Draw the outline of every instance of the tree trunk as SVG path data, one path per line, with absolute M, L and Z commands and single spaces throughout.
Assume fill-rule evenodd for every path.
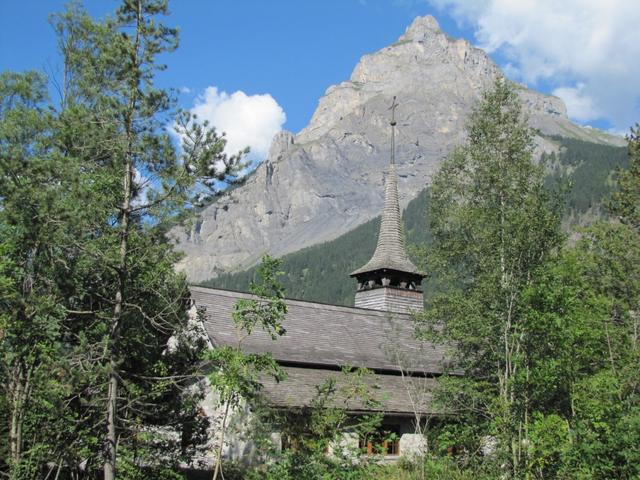
M 14 366 L 10 388 L 9 386 L 11 406 L 9 437 L 10 455 L 10 462 L 13 466 L 18 463 L 21 456 L 21 452 L 22 404 L 23 393 L 24 389 L 20 371 L 20 364 Z
M 32 367 L 27 368 L 20 362 L 16 362 L 13 367 L 10 383 L 8 388 L 11 410 L 9 421 L 9 459 L 10 465 L 15 465 L 19 463 L 22 457 L 23 439 L 23 429 L 24 417 L 27 401 L 31 393 L 31 383 Z
M 116 475 L 116 443 L 117 439 L 116 428 L 116 418 L 118 379 L 115 371 L 115 366 L 113 362 L 111 364 L 111 370 L 109 374 L 107 406 L 107 436 L 106 457 L 104 467 L 104 480 L 114 480 Z
M 120 263 L 118 286 L 115 298 L 114 312 L 110 337 L 110 348 L 117 343 L 119 334 L 120 322 L 122 315 L 124 292 L 127 274 L 126 273 L 128 249 L 128 241 L 131 197 L 132 193 L 132 173 L 131 156 L 128 155 L 125 164 L 125 172 L 123 182 L 123 203 L 121 209 L 121 231 L 119 259 Z M 114 352 L 110 349 L 110 364 L 108 386 L 107 407 L 106 411 L 107 417 L 106 457 L 104 467 L 104 480 L 114 480 L 116 476 L 116 449 L 117 435 L 116 430 L 117 408 L 118 382 L 117 364 Z
M 220 443 L 219 444 L 216 457 L 216 463 L 214 471 L 213 480 L 217 480 L 218 472 L 222 478 L 224 478 L 222 472 L 222 453 L 224 445 L 224 439 L 226 428 L 226 424 L 230 406 L 230 402 L 228 400 L 225 405 L 225 410 L 222 423 Z
M 107 448 L 104 466 L 104 480 L 115 480 L 116 476 L 117 446 L 117 433 L 116 429 L 117 417 L 118 376 L 117 370 L 118 366 L 112 347 L 117 344 L 123 308 L 127 273 L 128 241 L 130 227 L 131 205 L 133 190 L 134 133 L 133 124 L 137 100 L 137 84 L 131 93 L 125 114 L 125 130 L 127 145 L 124 161 L 123 192 L 123 200 L 120 209 L 120 235 L 118 288 L 115 295 L 114 310 L 109 346 L 110 363 L 107 404 L 107 434 L 106 438 Z M 132 68 L 138 72 L 140 67 L 139 62 L 140 32 L 142 20 L 142 3 L 138 0 L 137 9 L 136 35 L 134 45 L 134 56 Z

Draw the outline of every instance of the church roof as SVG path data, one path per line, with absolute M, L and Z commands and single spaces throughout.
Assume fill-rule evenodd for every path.
M 396 168 L 394 163 L 392 163 L 386 176 L 385 183 L 385 199 L 377 245 L 374 254 L 367 264 L 351 273 L 352 276 L 383 269 L 387 269 L 424 276 L 407 256 L 404 239 L 398 197 Z
M 335 394 L 330 406 L 343 408 L 351 412 L 365 412 L 378 411 L 390 415 L 413 415 L 416 411 L 423 414 L 430 413 L 438 413 L 432 403 L 432 392 L 436 386 L 436 379 L 427 377 L 405 376 L 383 374 L 367 375 L 356 379 L 339 371 L 284 366 L 287 379 L 278 383 L 271 377 L 262 378 L 263 387 L 261 393 L 271 406 L 283 408 L 309 407 L 318 394 L 318 386 L 325 385 L 331 378 L 335 383 Z M 367 400 L 353 394 L 354 389 L 363 383 L 371 397 Z M 372 399 L 375 403 L 367 402 Z
M 342 366 L 363 367 L 373 370 L 399 373 L 401 369 L 423 375 L 435 375 L 443 373 L 447 348 L 443 345 L 438 345 L 416 339 L 414 323 L 411 315 L 358 308 L 331 305 L 287 299 L 288 312 L 283 323 L 287 333 L 275 340 L 260 330 L 255 330 L 243 343 L 243 349 L 250 353 L 260 353 L 271 352 L 274 358 L 281 363 L 333 368 Z M 190 290 L 196 306 L 205 308 L 204 328 L 214 346 L 237 344 L 237 333 L 232 318 L 233 309 L 237 299 L 252 298 L 250 294 L 193 286 Z
M 262 395 L 273 406 L 285 408 L 309 406 L 318 393 L 318 388 L 331 378 L 336 380 L 337 393 L 333 398 L 334 404 L 351 412 L 379 411 L 392 415 L 412 415 L 417 410 L 423 413 L 437 413 L 431 405 L 431 393 L 436 381 L 433 377 L 443 373 L 447 360 L 447 347 L 416 339 L 413 318 L 408 314 L 395 313 L 287 299 L 288 312 L 283 323 L 286 334 L 274 340 L 258 328 L 242 342 L 242 348 L 248 353 L 271 353 L 287 373 L 287 378 L 278 384 L 272 377 L 263 377 Z M 213 346 L 237 345 L 237 331 L 231 317 L 236 300 L 254 298 L 248 294 L 231 291 L 192 286 L 189 290 L 197 308 L 204 308 L 204 327 Z M 349 379 L 340 370 L 342 366 L 367 368 L 375 373 L 364 377 L 368 390 L 379 405 L 365 404 L 361 398 L 344 399 L 340 392 Z

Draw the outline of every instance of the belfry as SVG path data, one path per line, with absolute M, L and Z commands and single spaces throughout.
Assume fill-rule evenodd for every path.
M 423 297 L 421 287 L 422 280 L 425 276 L 410 260 L 406 252 L 398 195 L 395 159 L 395 109 L 397 105 L 394 97 L 391 109 L 391 155 L 389 168 L 385 178 L 385 194 L 384 205 L 376 249 L 371 259 L 362 267 L 349 274 L 356 278 L 358 283 L 355 299 L 355 307 L 402 313 L 423 309 Z

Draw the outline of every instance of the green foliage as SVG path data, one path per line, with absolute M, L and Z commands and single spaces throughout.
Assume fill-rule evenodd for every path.
M 571 447 L 571 440 L 568 422 L 562 417 L 558 415 L 552 414 L 546 416 L 537 412 L 533 417 L 528 433 L 528 439 L 530 446 L 528 453 L 529 461 L 527 468 L 534 478 L 557 478 L 558 474 L 558 466 L 561 465 Z
M 205 344 L 187 314 L 187 281 L 172 268 L 178 258 L 165 234 L 168 228 L 207 203 L 219 185 L 235 183 L 246 150 L 226 157 L 224 137 L 188 114 L 178 112 L 175 127 L 184 142 L 180 155 L 162 126 L 175 114 L 172 96 L 154 86 L 156 73 L 164 68 L 156 59 L 177 47 L 177 32 L 157 19 L 168 12 L 165 0 L 126 0 L 113 16 L 96 23 L 76 4 L 53 19 L 65 67 L 60 103 L 52 104 L 47 97 L 47 78 L 37 73 L 0 73 L 0 438 L 0 474 L 12 478 L 95 478 L 103 467 L 112 432 L 105 432 L 106 397 L 115 403 L 110 424 L 117 439 L 119 478 L 180 478 L 179 466 L 194 456 L 206 433 L 197 406 L 203 392 L 193 387 Z M 621 223 L 598 223 L 581 232 L 575 247 L 560 247 L 558 204 L 544 186 L 554 184 L 531 159 L 531 142 L 508 86 L 499 83 L 471 117 L 470 144 L 451 154 L 430 192 L 424 191 L 404 212 L 409 244 L 432 241 L 427 260 L 437 279 L 430 304 L 430 320 L 446 321 L 445 330 L 432 332 L 456 341 L 467 378 L 443 378 L 437 397 L 455 417 L 430 431 L 433 454 L 422 463 L 387 466 L 355 461 L 348 451 L 327 458 L 325 451 L 345 430 L 370 436 L 381 420 L 376 414 L 355 419 L 346 414 L 350 398 L 368 399 L 366 371 L 348 372 L 322 386 L 309 409 L 270 413 L 270 421 L 301 446 L 249 475 L 259 478 L 499 478 L 509 474 L 537 478 L 638 478 L 640 461 L 640 350 L 638 346 L 640 299 L 639 167 L 638 128 L 629 134 L 629 170 L 611 171 L 627 165 L 623 150 L 559 137 L 560 155 L 545 158 L 555 177 L 571 179 L 568 207 L 579 214 L 595 207 L 612 191 L 611 211 Z M 242 340 L 260 327 L 274 339 L 285 333 L 281 323 L 286 310 L 279 268 L 291 296 L 325 302 L 351 304 L 355 284 L 344 275 L 365 263 L 373 253 L 379 220 L 374 220 L 336 240 L 286 256 L 282 263 L 266 257 L 260 269 L 221 277 L 211 285 L 242 289 L 249 283 L 256 298 L 238 302 L 233 316 L 239 343 L 210 353 L 211 381 L 228 409 L 243 398 L 257 401 L 263 375 L 283 376 L 272 356 L 243 353 Z M 487 434 L 499 440 L 495 457 L 477 454 Z M 465 455 L 450 459 L 445 451 L 452 445 L 464 447 Z M 430 197 L 431 230 L 422 212 Z
M 105 464 L 113 470 L 116 446 L 123 453 L 120 476 L 130 475 L 144 463 L 154 461 L 160 470 L 188 460 L 202 439 L 203 421 L 198 416 L 198 388 L 186 388 L 196 375 L 204 342 L 187 314 L 188 290 L 185 278 L 172 268 L 178 257 L 165 235 L 169 223 L 184 217 L 208 179 L 203 176 L 207 163 L 223 162 L 224 168 L 215 172 L 217 178 L 234 172 L 239 157 L 227 158 L 221 153 L 225 139 L 195 122 L 177 128 L 187 143 L 199 142 L 197 148 L 185 148 L 180 159 L 163 125 L 174 113 L 172 96 L 154 86 L 154 75 L 163 68 L 156 56 L 173 50 L 177 44 L 176 31 L 157 20 L 168 11 L 165 0 L 124 1 L 114 15 L 96 23 L 77 3 L 52 18 L 65 67 L 60 103 L 50 104 L 45 94 L 47 79 L 36 73 L 17 74 L 6 72 L 0 76 L 0 231 L 2 308 L 0 313 L 1 399 L 2 443 L 0 468 L 12 478 L 54 477 L 61 475 L 94 476 Z M 109 401 L 109 430 L 105 430 L 106 397 Z M 201 166 L 196 172 L 185 167 L 191 163 Z M 178 435 L 156 434 L 171 431 Z
M 66 312 L 62 302 L 64 291 L 57 279 L 64 275 L 65 267 L 58 262 L 70 238 L 66 226 L 56 221 L 65 215 L 73 216 L 73 210 L 61 196 L 70 185 L 74 166 L 56 154 L 51 134 L 54 117 L 46 104 L 45 79 L 36 73 L 17 74 L 6 72 L 0 75 L 0 91 L 3 99 L 0 106 L 0 248 L 2 255 L 0 262 L 0 287 L 2 295 L 0 315 L 0 379 L 2 402 L 0 431 L 5 441 L 0 449 L 0 468 L 12 468 L 17 479 L 33 476 L 48 454 L 48 446 L 55 441 L 54 433 L 42 428 L 40 421 L 47 425 L 47 415 L 59 413 L 57 409 L 70 390 L 62 378 L 66 377 L 70 365 L 64 357 L 65 351 L 59 341 Z
M 237 300 L 233 315 L 237 336 L 237 346 L 220 346 L 207 352 L 207 358 L 212 364 L 213 370 L 207 377 L 219 396 L 221 404 L 236 407 L 241 400 L 253 400 L 261 388 L 260 377 L 264 374 L 271 375 L 279 381 L 284 378 L 284 373 L 270 354 L 248 354 L 243 351 L 242 344 L 257 326 L 274 339 L 286 332 L 281 324 L 287 312 L 287 306 L 284 300 L 284 290 L 278 281 L 280 261 L 265 254 L 259 268 L 261 282 L 252 282 L 250 290 L 257 298 Z
M 279 335 L 283 335 L 285 331 L 281 324 L 287 312 L 287 306 L 284 300 L 284 288 L 278 278 L 284 273 L 278 270 L 282 262 L 265 254 L 256 271 L 261 282 L 257 283 L 252 281 L 249 285 L 249 291 L 258 299 L 242 299 L 237 302 L 234 308 L 233 319 L 236 327 L 250 336 L 257 324 L 275 340 Z
M 309 406 L 290 409 L 284 411 L 266 407 L 255 412 L 259 426 L 268 425 L 267 431 L 279 431 L 288 448 L 281 452 L 274 453 L 270 462 L 253 470 L 247 474 L 247 478 L 313 479 L 324 478 L 328 479 L 339 478 L 351 479 L 374 478 L 376 469 L 370 459 L 359 459 L 361 451 L 341 443 L 341 436 L 346 433 L 361 438 L 368 438 L 378 431 L 383 415 L 374 413 L 355 417 L 347 413 L 350 405 L 355 401 L 363 404 L 373 411 L 380 407 L 367 380 L 373 374 L 365 369 L 344 368 L 340 373 L 328 378 L 326 382 L 316 387 L 316 394 Z M 330 449 L 332 454 L 326 455 Z
M 456 283 L 450 283 L 453 291 L 443 291 L 447 301 L 441 305 L 434 301 L 430 315 L 446 322 L 444 333 L 453 333 L 456 341 L 467 378 L 442 378 L 435 399 L 457 417 L 437 428 L 431 446 L 461 444 L 470 455 L 464 472 L 485 471 L 492 479 L 509 475 L 514 478 L 614 478 L 629 479 L 638 477 L 637 462 L 639 394 L 640 360 L 638 345 L 640 282 L 640 236 L 631 223 L 600 222 L 579 231 L 580 237 L 573 246 L 558 246 L 540 257 L 542 261 L 532 265 L 516 292 L 519 305 L 511 319 L 515 326 L 514 335 L 501 335 L 489 327 L 500 304 L 494 289 L 504 286 L 502 276 L 494 276 L 492 288 L 480 282 L 485 267 L 498 268 L 501 263 L 491 265 L 488 252 L 475 256 L 476 244 L 464 257 L 474 268 L 464 264 L 451 272 L 451 279 L 463 274 L 458 284 L 464 293 L 456 292 Z M 479 216 L 465 217 L 463 222 L 448 217 L 445 233 L 475 232 L 469 227 Z M 498 448 L 494 459 L 476 454 L 485 435 L 495 436 Z M 626 203 L 629 190 L 621 188 L 616 195 L 618 205 Z M 539 234 L 542 229 L 532 219 L 529 224 Z M 442 232 L 434 228 L 436 241 Z M 492 371 L 497 360 L 500 371 Z M 458 206 L 462 195 L 457 195 L 455 199 Z M 458 327 L 457 319 L 467 324 Z M 483 185 L 497 185 L 494 180 Z M 623 170 L 620 177 L 629 178 Z M 481 297 L 475 298 L 475 288 Z
M 533 137 L 522 115 L 519 98 L 506 82 L 498 80 L 470 115 L 468 143 L 451 153 L 433 179 L 428 214 L 434 241 L 424 249 L 429 270 L 439 273 L 440 281 L 447 286 L 432 297 L 425 312 L 424 323 L 434 336 L 456 344 L 455 357 L 456 367 L 465 370 L 466 377 L 445 382 L 446 390 L 438 394 L 443 408 L 463 416 L 467 423 L 484 425 L 488 434 L 497 437 L 496 463 L 504 464 L 507 475 L 518 476 L 523 464 L 522 446 L 518 442 L 527 421 L 529 399 L 517 383 L 521 372 L 527 369 L 523 355 L 523 341 L 528 337 L 523 325 L 524 291 L 531 282 L 532 275 L 561 243 L 560 220 L 560 200 L 545 188 L 545 171 L 532 161 Z
M 631 226 L 637 230 L 640 230 L 640 125 L 636 124 L 627 137 L 628 143 L 629 166 L 628 170 L 620 169 L 617 172 L 617 182 L 620 189 L 613 194 L 609 207 L 615 215 L 617 215 L 620 221 Z

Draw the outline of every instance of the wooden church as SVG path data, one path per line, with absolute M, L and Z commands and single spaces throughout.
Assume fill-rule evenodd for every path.
M 357 279 L 354 308 L 296 300 L 287 300 L 288 312 L 283 324 L 286 334 L 275 341 L 263 331 L 255 331 L 242 343 L 248 353 L 270 352 L 287 374 L 287 379 L 279 383 L 267 378 L 262 389 L 263 398 L 274 407 L 286 409 L 309 406 L 321 386 L 331 377 L 339 379 L 342 367 L 363 367 L 374 373 L 365 378 L 375 399 L 374 406 L 364 400 L 352 399 L 347 407 L 350 414 L 359 415 L 376 411 L 383 414 L 383 429 L 388 432 L 394 432 L 399 440 L 391 444 L 385 443 L 383 450 L 389 456 L 413 453 L 420 448 L 422 437 L 419 433 L 425 419 L 438 414 L 431 404 L 431 393 L 437 377 L 445 373 L 446 347 L 416 339 L 413 314 L 423 309 L 423 295 L 421 285 L 424 275 L 410 260 L 406 252 L 399 205 L 394 150 L 395 122 L 391 120 L 392 149 L 390 164 L 385 176 L 385 198 L 376 250 L 369 262 L 349 275 Z M 212 346 L 236 345 L 236 329 L 232 320 L 234 305 L 240 299 L 252 297 L 245 293 L 193 286 L 190 293 L 196 306 L 205 310 L 204 326 Z M 355 446 L 363 439 L 346 438 Z

